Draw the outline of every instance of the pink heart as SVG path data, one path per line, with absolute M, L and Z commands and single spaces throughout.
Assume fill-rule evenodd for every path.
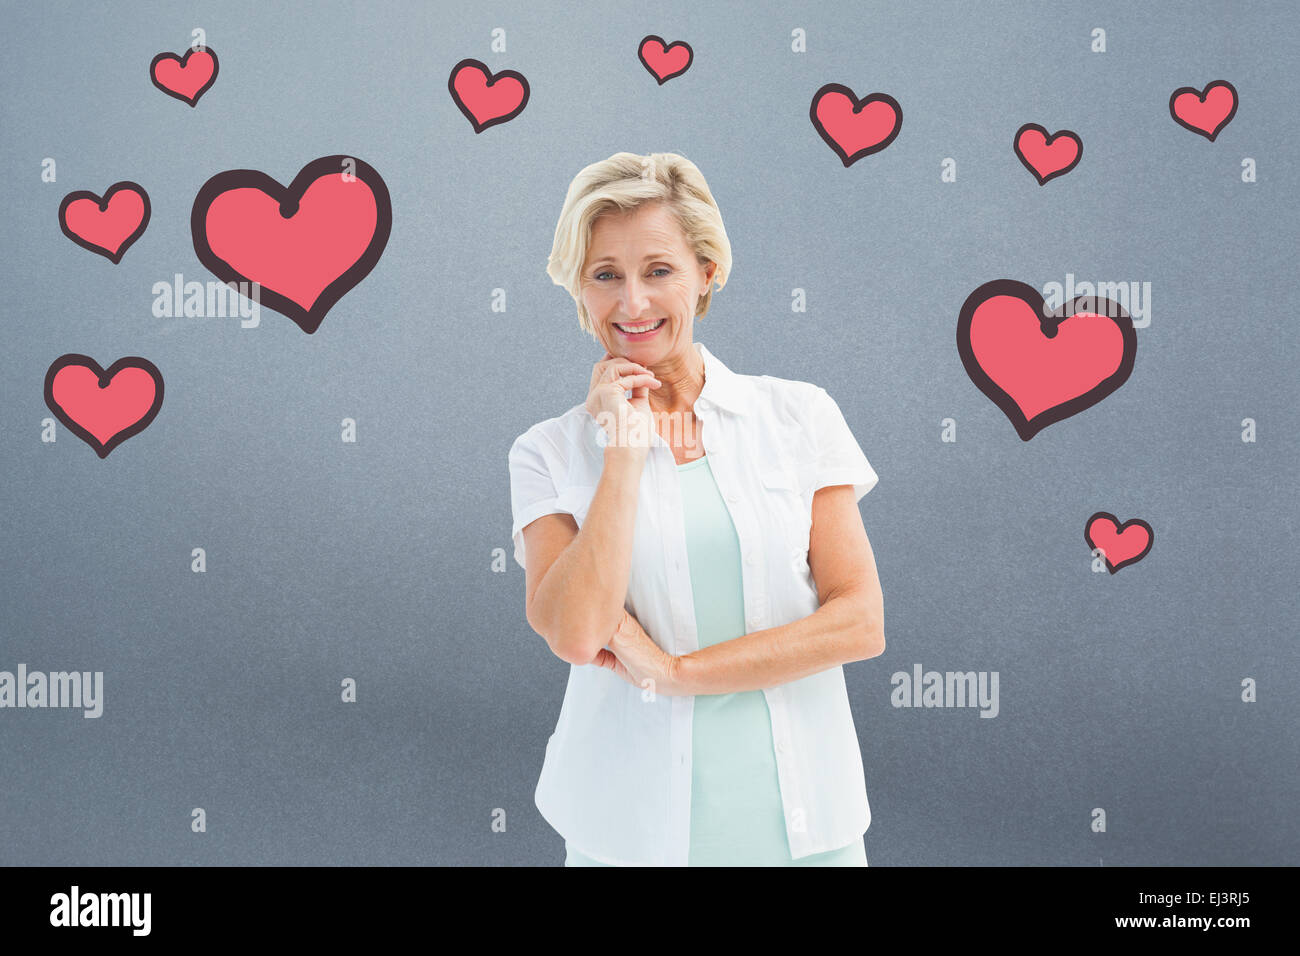
M 1115 516 L 1107 512 L 1096 512 L 1085 523 L 1085 539 L 1090 549 L 1102 551 L 1109 572 L 1113 574 L 1122 568 L 1140 560 L 1150 551 L 1154 536 L 1152 527 L 1142 519 L 1131 519 L 1121 525 Z
M 1032 172 L 1041 186 L 1052 179 L 1067 173 L 1075 167 L 1081 159 L 1082 143 L 1078 135 L 1070 130 L 1062 130 L 1049 136 L 1045 128 L 1037 124 L 1027 123 L 1018 130 L 1013 142 L 1013 148 L 1023 165 Z
M 61 202 L 58 214 L 61 231 L 78 245 L 107 258 L 115 264 L 119 263 L 127 250 L 144 231 L 149 221 L 151 207 L 148 195 L 140 185 L 128 180 L 111 185 L 102 198 L 86 190 L 70 192 Z
M 961 308 L 957 331 L 958 352 L 969 377 L 1006 415 L 1025 442 L 1043 428 L 1094 405 L 1122 385 L 1132 371 L 1136 350 L 1136 336 L 1129 313 L 1118 303 L 1099 297 L 1082 297 L 1049 312 L 1037 290 L 1022 282 L 1002 278 L 984 284 L 971 293 Z
M 158 413 L 163 399 L 163 382 L 161 374 L 154 364 L 140 357 L 123 357 L 104 371 L 93 358 L 79 354 L 66 354 L 55 360 L 48 370 L 45 379 L 45 401 L 56 417 L 75 434 L 90 445 L 102 459 L 126 439 L 146 428 Z
M 884 149 L 898 136 L 902 120 L 901 107 L 893 97 L 883 93 L 873 93 L 859 100 L 848 87 L 835 83 L 828 83 L 819 89 L 814 96 L 810 108 L 810 119 L 820 135 L 841 159 L 846 168 L 859 159 Z
M 527 104 L 530 94 L 529 86 L 524 76 L 516 71 L 506 70 L 493 74 L 487 66 L 476 59 L 465 58 L 453 67 L 448 82 L 449 91 L 458 108 L 470 121 L 477 134 L 492 126 L 506 122 L 519 114 Z
M 1210 82 L 1202 92 L 1190 87 L 1178 88 L 1171 96 L 1169 106 L 1171 115 L 1178 124 L 1214 142 L 1219 132 L 1234 118 L 1238 105 L 1237 89 L 1229 82 L 1221 80 Z
M 211 48 L 194 49 L 190 48 L 181 58 L 169 52 L 163 52 L 154 57 L 150 66 L 150 75 L 153 85 L 166 94 L 187 103 L 193 108 L 199 99 L 215 82 L 219 68 L 217 56 Z
M 645 68 L 655 77 L 660 85 L 672 78 L 684 74 L 693 61 L 693 51 L 689 44 L 684 41 L 676 41 L 668 46 L 663 39 L 654 35 L 644 37 L 638 49 L 638 57 Z
M 190 217 L 194 248 L 201 262 L 225 283 L 258 283 L 260 302 L 288 316 L 307 333 L 314 333 L 331 307 L 374 268 L 387 243 L 392 223 L 391 201 L 386 185 L 376 170 L 353 156 L 326 156 L 308 163 L 287 188 L 256 169 L 221 172 L 207 181 L 196 197 Z

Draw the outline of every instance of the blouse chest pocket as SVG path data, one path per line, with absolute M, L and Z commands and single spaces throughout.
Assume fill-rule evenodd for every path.
M 811 510 L 803 495 L 804 483 L 796 466 L 784 465 L 762 472 L 760 479 L 765 493 L 762 510 L 768 522 L 774 525 L 773 532 L 776 536 L 775 546 L 787 548 L 792 561 L 801 568 L 807 568 L 811 523 Z
M 596 490 L 596 484 L 571 484 L 564 488 L 558 495 L 556 504 L 557 508 L 573 515 L 577 524 L 581 527 L 585 519 Z

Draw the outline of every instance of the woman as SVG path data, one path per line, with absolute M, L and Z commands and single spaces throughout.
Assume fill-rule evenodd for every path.
M 574 297 L 581 326 L 603 347 L 584 402 L 518 436 L 509 452 L 515 558 L 526 571 L 526 618 L 559 658 L 572 664 L 558 724 L 548 743 L 535 800 L 544 817 L 566 839 L 567 865 L 866 865 L 862 836 L 871 821 L 861 758 L 841 665 L 878 656 L 884 649 L 882 597 L 874 559 L 856 503 L 878 480 L 831 396 L 812 383 L 733 372 L 694 338 L 695 326 L 730 273 L 731 249 L 713 196 L 696 166 L 677 154 L 618 154 L 584 169 L 569 186 L 547 272 Z

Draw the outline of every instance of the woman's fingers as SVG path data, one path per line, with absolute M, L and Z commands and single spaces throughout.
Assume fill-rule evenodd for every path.
M 604 430 L 606 437 L 619 446 L 643 449 L 648 447 L 646 440 L 654 426 L 649 414 L 648 403 L 648 391 L 661 387 L 662 383 L 654 373 L 641 364 L 619 357 L 594 364 L 586 404 L 588 412 Z
M 637 363 L 625 361 L 611 367 L 618 373 L 628 373 L 649 375 L 655 377 L 653 372 L 644 366 Z
M 620 385 L 624 391 L 632 388 L 649 386 L 658 387 L 661 383 L 656 377 L 649 373 L 641 374 L 622 376 L 616 380 L 616 384 Z
M 602 362 L 593 367 L 593 372 L 590 389 L 595 389 L 609 372 L 613 371 L 615 376 L 612 381 L 604 384 L 621 384 L 624 391 L 642 382 L 659 388 L 660 382 L 653 372 L 638 363 L 621 359 L 611 362 Z
M 594 365 L 599 366 L 604 365 L 608 367 L 611 366 L 619 370 L 630 368 L 646 372 L 650 371 L 646 366 L 623 357 L 612 356 L 609 352 L 605 352 L 605 357 Z
M 592 663 L 610 670 L 622 679 L 630 683 L 631 679 L 627 669 L 617 657 L 609 649 L 602 648 L 597 654 Z

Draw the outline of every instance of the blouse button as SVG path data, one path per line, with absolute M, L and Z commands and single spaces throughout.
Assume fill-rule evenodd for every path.
M 783 753 L 787 752 L 788 748 L 786 741 L 782 740 L 777 742 L 776 749 L 778 753 Z
M 756 559 L 754 553 L 751 551 L 745 555 L 745 560 L 747 564 L 753 565 Z
M 733 492 L 732 493 L 728 493 L 726 497 L 728 501 L 734 503 L 738 501 L 738 495 Z

